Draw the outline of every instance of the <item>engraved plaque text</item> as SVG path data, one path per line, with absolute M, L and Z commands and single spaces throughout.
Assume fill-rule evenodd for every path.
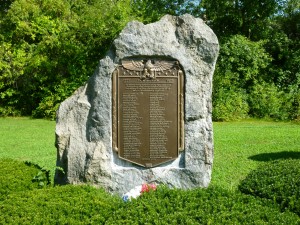
M 183 142 L 184 138 L 183 129 L 183 73 L 178 62 L 174 60 L 142 59 L 127 59 L 122 61 L 122 65 L 118 66 L 113 74 L 113 149 L 117 151 L 120 158 L 145 167 L 153 167 L 163 163 L 177 158 L 179 151 L 183 150 Z

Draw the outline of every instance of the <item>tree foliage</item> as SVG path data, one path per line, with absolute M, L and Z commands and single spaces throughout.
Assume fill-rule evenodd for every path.
M 88 2 L 83 0 L 72 1 L 60 0 L 16 0 L 11 5 L 1 23 L 1 42 L 0 71 L 1 75 L 0 82 L 0 114 L 6 115 L 25 114 L 40 117 L 54 117 L 58 105 L 86 80 L 93 72 L 99 59 L 105 54 L 112 40 L 131 18 L 130 13 L 129 1 L 115 1 L 105 0 Z
M 191 10 L 195 8 L 197 4 L 197 1 L 191 0 L 155 0 L 157 1 L 149 0 L 133 0 L 132 9 L 133 7 L 133 12 L 142 22 L 147 23 L 153 22 L 159 20 L 162 16 L 166 14 L 177 15 L 181 15 L 185 13 L 191 13 Z
M 228 0 L 218 0 L 214 1 L 206 0 L 202 0 L 198 7 L 203 10 L 198 10 L 199 16 L 205 16 L 210 25 L 219 37 L 226 37 L 238 34 L 243 35 L 250 39 L 259 40 L 264 34 L 268 34 L 266 29 L 260 29 L 263 27 L 267 27 L 270 22 L 270 17 L 274 15 L 282 7 L 280 7 L 284 0 L 236 0 L 232 1 Z
M 11 115 L 31 115 L 35 117 L 44 117 L 55 118 L 55 112 L 61 101 L 70 96 L 73 91 L 84 83 L 93 72 L 98 62 L 108 49 L 111 43 L 128 21 L 136 19 L 146 23 L 154 22 L 165 14 L 179 15 L 188 13 L 201 18 L 212 28 L 219 38 L 221 49 L 214 78 L 213 103 L 214 107 L 213 116 L 214 120 L 230 120 L 242 118 L 249 116 L 262 117 L 272 117 L 278 119 L 300 119 L 300 4 L 298 0 L 217 0 L 213 1 L 203 0 L 91 0 L 2 0 L 0 7 L 0 116 Z
M 265 70 L 271 61 L 270 57 L 263 48 L 263 42 L 252 42 L 245 37 L 240 35 L 235 35 L 225 41 L 221 48 L 219 58 L 214 77 L 214 86 L 213 97 L 214 111 L 213 115 L 215 120 L 226 120 L 239 119 L 247 117 L 250 110 L 248 98 L 249 92 L 252 88 L 261 83 L 264 82 L 265 75 Z
M 300 48 L 300 5 L 299 1 L 291 0 L 284 1 L 270 0 L 257 1 L 255 0 L 238 0 L 232 1 L 224 0 L 210 1 L 202 0 L 194 12 L 197 15 L 202 16 L 218 35 L 221 45 L 221 49 L 214 78 L 214 91 L 213 98 L 214 109 L 213 118 L 219 120 L 229 120 L 242 118 L 246 116 L 265 117 L 270 117 L 278 119 L 299 119 L 300 104 L 299 100 Z

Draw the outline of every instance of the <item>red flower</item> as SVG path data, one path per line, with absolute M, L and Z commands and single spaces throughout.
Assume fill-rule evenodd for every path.
M 151 190 L 155 191 L 156 189 L 156 185 L 154 184 L 149 184 L 151 185 L 147 184 L 142 184 L 141 193 L 148 192 Z
M 148 192 L 149 192 L 149 188 L 148 184 L 142 184 L 141 193 Z
M 149 185 L 151 189 L 155 191 L 157 187 L 156 186 L 155 184 L 151 184 Z

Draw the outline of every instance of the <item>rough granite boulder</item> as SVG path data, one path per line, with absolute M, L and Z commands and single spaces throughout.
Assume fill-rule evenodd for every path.
M 212 101 L 211 97 L 212 87 L 212 78 L 218 53 L 219 47 L 217 38 L 211 29 L 200 19 L 187 14 L 179 17 L 167 15 L 157 22 L 146 25 L 135 21 L 128 24 L 114 41 L 111 48 L 105 57 L 101 59 L 95 73 L 84 86 L 80 87 L 75 93 L 61 104 L 57 112 L 56 138 L 57 156 L 57 166 L 64 168 L 64 173 L 57 171 L 54 182 L 62 184 L 67 183 L 73 184 L 88 183 L 104 188 L 113 193 L 122 194 L 139 185 L 152 182 L 162 183 L 172 187 L 187 189 L 198 187 L 207 187 L 211 178 L 213 158 Z M 185 76 L 184 110 L 185 116 L 184 121 L 185 147 L 176 160 L 164 164 L 153 168 L 143 168 L 120 159 L 112 149 L 112 73 L 123 58 L 132 56 L 156 56 L 170 58 L 178 60 L 183 68 Z

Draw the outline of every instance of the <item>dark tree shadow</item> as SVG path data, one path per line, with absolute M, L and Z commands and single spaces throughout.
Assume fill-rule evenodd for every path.
M 300 152 L 290 151 L 281 151 L 283 152 L 265 153 L 264 153 L 256 155 L 250 156 L 249 159 L 257 161 L 267 161 L 283 159 L 300 159 Z

